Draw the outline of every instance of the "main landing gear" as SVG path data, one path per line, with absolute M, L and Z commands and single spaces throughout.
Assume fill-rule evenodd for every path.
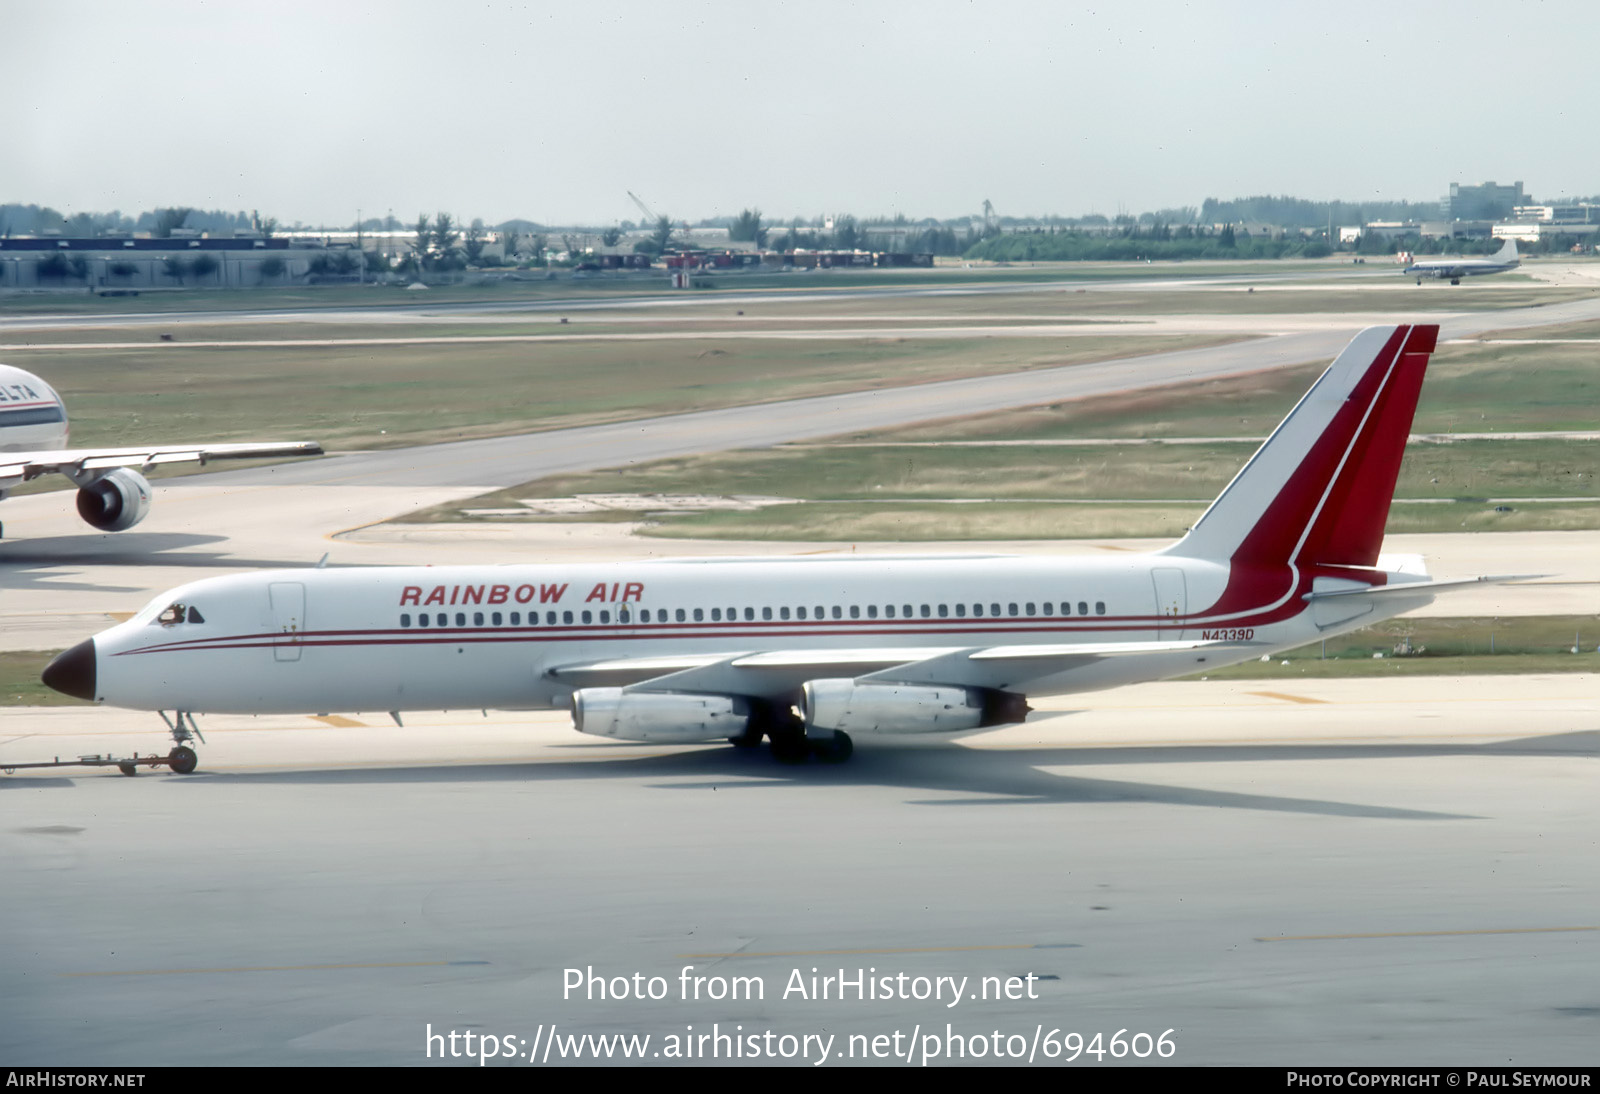
M 847 733 L 837 730 L 823 738 L 808 738 L 808 744 L 811 751 L 819 760 L 829 763 L 842 763 L 849 759 L 853 753 L 853 741 Z
M 822 736 L 808 736 L 803 728 L 784 729 L 770 735 L 772 756 L 780 762 L 788 764 L 798 764 L 813 756 L 824 763 L 841 763 L 849 759 L 853 752 L 853 742 L 849 735 L 842 731 L 832 731 Z
M 813 756 L 824 763 L 841 763 L 849 759 L 853 752 L 853 740 L 844 731 L 825 731 L 821 734 L 808 734 L 803 721 L 791 712 L 781 714 L 769 711 L 752 718 L 749 727 L 741 734 L 728 738 L 729 742 L 739 748 L 748 749 L 758 747 L 764 737 L 769 740 L 773 758 L 784 764 L 800 764 Z

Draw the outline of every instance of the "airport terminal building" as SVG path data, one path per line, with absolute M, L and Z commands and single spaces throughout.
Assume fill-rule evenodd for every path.
M 83 290 L 110 293 L 170 288 L 242 288 L 293 283 L 311 273 L 318 257 L 330 253 L 323 245 L 288 238 L 240 235 L 230 238 L 213 238 L 195 234 L 175 235 L 171 238 L 111 237 L 76 238 L 53 236 L 0 238 L 0 290 Z

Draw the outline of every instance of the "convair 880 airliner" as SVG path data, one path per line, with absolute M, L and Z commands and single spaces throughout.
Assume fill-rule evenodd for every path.
M 132 618 L 61 654 L 44 672 L 45 683 L 70 695 L 135 709 L 177 712 L 176 770 L 193 770 L 184 716 L 193 712 L 294 713 L 444 709 L 570 707 L 579 732 L 655 743 L 727 739 L 749 746 L 767 738 L 779 759 L 846 758 L 854 735 L 965 731 L 1024 719 L 1029 695 L 1071 693 L 1204 671 L 1301 645 L 1425 605 L 1449 582 L 1430 581 L 1418 562 L 1384 563 L 1378 550 L 1436 326 L 1367 329 L 1353 340 L 1183 539 L 1154 554 L 1105 557 L 970 557 L 661 561 L 610 564 L 328 569 L 255 573 L 204 580 L 173 590 Z

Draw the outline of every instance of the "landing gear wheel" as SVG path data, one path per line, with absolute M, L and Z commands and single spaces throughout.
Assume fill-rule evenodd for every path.
M 787 764 L 803 763 L 810 754 L 810 747 L 803 732 L 782 731 L 770 734 L 772 756 L 780 762 Z
M 749 749 L 757 747 L 761 744 L 764 734 L 760 729 L 752 726 L 741 733 L 728 738 L 729 743 L 741 749 Z
M 195 751 L 185 746 L 177 746 L 170 751 L 168 761 L 171 770 L 176 773 L 184 775 L 189 774 L 196 770 L 198 759 Z
M 842 731 L 834 731 L 832 738 L 812 739 L 808 742 L 811 751 L 819 760 L 829 763 L 842 763 L 849 759 L 853 752 L 853 742 L 850 736 Z

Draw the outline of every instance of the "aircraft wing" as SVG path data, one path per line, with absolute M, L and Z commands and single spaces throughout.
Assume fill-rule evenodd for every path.
M 0 482 L 29 480 L 50 473 L 74 475 L 123 467 L 146 468 L 169 463 L 192 462 L 205 463 L 214 459 L 233 459 L 312 456 L 323 454 L 321 446 L 313 442 L 239 443 L 183 445 L 162 445 L 116 448 L 63 449 L 26 452 L 0 452 Z
M 952 649 L 906 648 L 864 648 L 761 651 L 726 651 L 667 657 L 645 657 L 601 660 L 549 667 L 548 675 L 580 686 L 622 686 L 641 691 L 698 691 L 754 694 L 790 690 L 807 680 L 820 677 L 852 676 L 956 651 Z
M 865 683 L 917 683 L 990 688 L 1023 688 L 1027 681 L 1060 674 L 1108 659 L 1164 658 L 1171 661 L 1172 655 L 1225 647 L 1237 650 L 1241 643 L 1210 640 L 1183 640 L 1130 643 L 1082 643 L 977 647 L 933 647 L 735 651 L 689 655 L 675 658 L 653 657 L 602 660 L 551 667 L 547 674 L 577 686 L 622 686 L 631 691 L 656 692 L 665 691 L 777 697 L 792 692 L 811 679 L 846 677 Z

